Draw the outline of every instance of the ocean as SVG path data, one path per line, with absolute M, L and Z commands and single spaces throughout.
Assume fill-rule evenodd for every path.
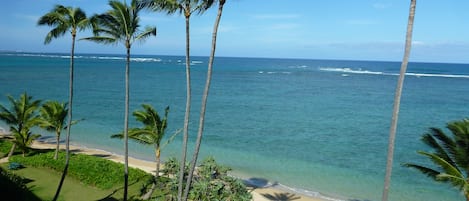
M 400 67 L 400 62 L 319 60 L 220 57 L 215 59 L 213 79 L 208 102 L 201 157 L 213 156 L 220 162 L 233 168 L 233 175 L 255 181 L 268 181 L 279 186 L 307 194 L 343 200 L 372 201 L 381 199 L 390 122 L 395 88 Z M 398 128 L 390 200 L 401 201 L 447 201 L 464 200 L 463 196 L 450 185 L 437 183 L 414 170 L 402 167 L 401 163 L 410 162 L 430 164 L 427 160 L 417 154 L 417 150 L 431 151 L 418 139 L 431 127 L 445 127 L 446 123 L 468 117 L 469 87 L 469 64 L 423 63 L 410 63 L 404 86 Z M 72 143 L 122 154 L 123 142 L 109 136 L 123 130 L 125 56 L 121 55 L 80 54 L 76 56 L 74 119 L 84 119 L 72 128 Z M 185 56 L 163 56 L 133 55 L 131 65 L 130 96 L 130 111 L 138 110 L 143 102 L 152 104 L 161 114 L 166 106 L 170 106 L 168 136 L 183 126 L 185 103 Z M 68 101 L 69 56 L 62 54 L 0 52 L 0 104 L 8 105 L 6 94 L 16 98 L 25 91 L 36 99 Z M 208 57 L 191 57 L 193 97 L 190 126 L 191 143 L 195 139 L 203 87 L 205 80 Z M 142 159 L 153 160 L 153 148 L 130 142 L 130 155 Z M 162 150 L 163 158 L 180 157 L 181 135 Z M 130 126 L 139 126 L 132 116 Z M 4 123 L 0 123 L 1 127 L 8 128 Z M 44 135 L 53 135 L 39 130 Z

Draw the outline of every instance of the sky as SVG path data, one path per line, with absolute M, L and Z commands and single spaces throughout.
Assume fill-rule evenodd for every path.
M 321 59 L 402 61 L 410 0 L 329 0 L 325 1 L 315 0 L 228 0 L 225 5 L 218 35 L 216 56 Z M 469 0 L 418 0 L 414 25 L 413 43 L 410 61 L 427 62 L 469 63 Z M 37 20 L 57 4 L 82 8 L 89 16 L 109 10 L 108 0 L 16 0 L 14 1 L 3 1 L 0 7 L 0 50 L 34 52 L 69 53 L 71 44 L 70 34 L 54 40 L 49 45 L 43 45 L 44 38 L 51 28 L 47 26 L 37 26 Z M 177 14 L 170 16 L 164 14 L 144 11 L 141 15 L 142 26 L 149 25 L 157 27 L 157 36 L 140 43 L 135 43 L 132 48 L 132 54 L 167 55 L 185 55 L 185 24 L 184 17 Z M 211 35 L 216 14 L 217 5 L 204 14 L 191 16 L 191 54 L 195 56 L 208 56 L 210 52 Z M 76 45 L 76 53 L 100 53 L 125 54 L 124 45 L 104 45 L 86 41 L 79 41 Z M 77 38 L 92 36 L 90 30 L 78 33 Z

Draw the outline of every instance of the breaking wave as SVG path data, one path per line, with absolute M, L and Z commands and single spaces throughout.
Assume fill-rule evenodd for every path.
M 397 76 L 400 74 L 396 73 L 390 73 L 386 72 L 374 71 L 365 70 L 360 68 L 356 69 L 348 68 L 344 68 L 324 67 L 319 67 L 320 72 L 321 71 L 334 72 L 352 74 L 359 74 L 376 75 L 393 76 Z M 422 73 L 406 73 L 407 76 L 424 77 L 433 77 L 454 78 L 464 78 L 469 79 L 469 75 L 451 74 L 442 74 Z
M 46 54 L 23 53 L 22 53 L 20 54 L 4 54 L 2 55 L 15 56 L 35 57 L 54 58 L 70 59 L 70 56 L 66 55 Z M 123 56 L 99 56 L 75 55 L 74 58 L 77 59 L 87 59 L 108 60 L 124 60 L 127 58 Z M 160 62 L 163 60 L 159 58 L 143 57 L 135 57 L 130 59 L 131 61 L 138 62 Z

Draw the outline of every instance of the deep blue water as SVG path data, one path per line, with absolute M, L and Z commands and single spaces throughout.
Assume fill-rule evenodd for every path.
M 385 161 L 394 93 L 400 62 L 390 62 L 278 59 L 244 58 L 217 58 L 210 92 L 202 152 L 203 156 L 212 155 L 218 160 L 232 167 L 235 175 L 247 178 L 253 177 L 262 178 L 288 186 L 344 199 L 380 200 L 384 177 Z M 461 195 L 448 185 L 438 184 L 414 171 L 400 166 L 406 162 L 429 163 L 416 154 L 416 150 L 428 150 L 418 139 L 430 127 L 444 127 L 447 122 L 462 119 L 468 116 L 469 88 L 469 64 L 410 63 L 404 86 L 396 145 L 395 159 L 390 200 L 441 201 L 463 200 Z M 122 130 L 124 97 L 124 57 L 119 55 L 79 55 L 76 60 L 74 118 L 84 120 L 72 128 L 72 140 L 78 144 L 122 154 L 122 142 L 108 137 Z M 151 103 L 161 112 L 167 104 L 171 107 L 168 134 L 183 126 L 185 103 L 185 74 L 184 56 L 142 56 L 136 55 L 131 65 L 131 111 L 138 109 L 142 103 Z M 67 101 L 69 60 L 66 55 L 30 53 L 0 53 L 0 104 L 8 104 L 5 95 L 10 94 L 16 97 L 25 91 L 37 99 Z M 206 57 L 192 57 L 192 72 L 193 98 L 190 136 L 195 137 L 207 62 Z M 130 149 L 132 156 L 152 160 L 152 148 L 132 143 Z M 163 150 L 163 157 L 180 156 L 180 136 Z M 131 126 L 139 125 L 132 121 Z

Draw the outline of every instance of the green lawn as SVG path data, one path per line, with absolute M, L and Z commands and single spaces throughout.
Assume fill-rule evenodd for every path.
M 26 167 L 26 168 L 10 171 L 15 174 L 26 178 L 28 182 L 27 186 L 29 190 L 42 200 L 52 200 L 61 176 L 58 172 L 50 169 L 42 168 Z M 122 199 L 123 195 L 122 187 L 115 187 L 111 189 L 104 190 L 82 184 L 81 182 L 73 178 L 67 177 L 64 182 L 62 190 L 59 199 L 63 201 L 74 200 L 80 201 L 105 200 L 113 201 Z M 143 183 L 139 182 L 129 186 L 129 195 L 139 195 L 139 189 L 142 184 Z M 7 169 L 8 165 L 5 164 L 1 166 Z

